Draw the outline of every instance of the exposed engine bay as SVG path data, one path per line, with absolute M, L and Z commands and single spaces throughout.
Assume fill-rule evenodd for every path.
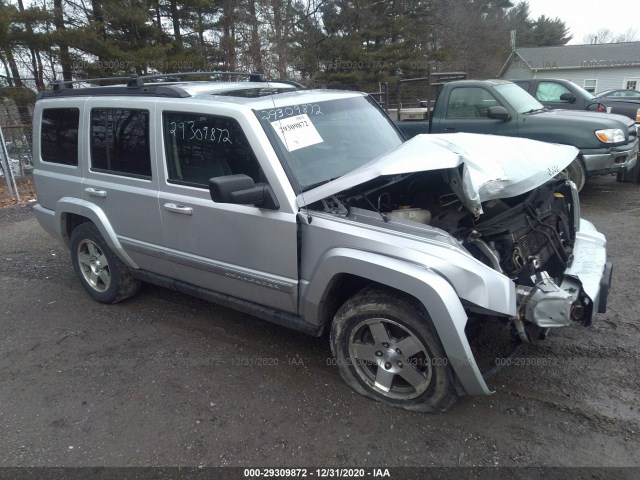
M 354 207 L 377 211 L 387 221 L 399 218 L 432 226 L 446 231 L 460 241 L 474 257 L 508 276 L 521 285 L 531 285 L 530 277 L 538 271 L 547 271 L 554 279 L 563 272 L 571 255 L 576 228 L 574 210 L 574 199 L 570 185 L 564 179 L 553 180 L 523 195 L 499 200 L 491 200 L 483 203 L 484 213 L 476 217 L 464 207 L 456 194 L 446 187 L 448 182 L 443 180 L 444 172 L 425 172 L 409 175 L 401 179 L 378 179 L 337 195 L 329 201 L 325 200 L 318 206 L 329 212 Z
M 376 179 L 349 190 L 341 192 L 312 206 L 327 212 L 346 216 L 351 209 L 364 209 L 375 212 L 386 222 L 402 219 L 428 225 L 445 231 L 454 237 L 477 259 L 510 278 L 519 288 L 519 318 L 527 321 L 527 309 L 531 307 L 530 299 L 535 299 L 537 309 L 543 295 L 536 292 L 543 289 L 544 297 L 549 297 L 547 291 L 561 284 L 566 268 L 570 264 L 576 235 L 579 207 L 575 190 L 566 179 L 555 178 L 522 195 L 482 203 L 482 214 L 476 216 L 464 206 L 461 200 L 449 185 L 455 181 L 457 171 L 442 170 Z M 585 310 L 582 299 L 572 298 L 562 315 L 575 321 L 581 320 Z M 566 303 L 567 293 L 559 290 L 555 299 Z M 528 312 L 533 317 L 533 309 Z

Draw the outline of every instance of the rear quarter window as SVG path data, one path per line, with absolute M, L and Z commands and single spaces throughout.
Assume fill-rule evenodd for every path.
M 40 154 L 42 161 L 53 163 L 76 166 L 78 165 L 78 142 L 79 108 L 45 108 L 42 112 L 40 143 Z

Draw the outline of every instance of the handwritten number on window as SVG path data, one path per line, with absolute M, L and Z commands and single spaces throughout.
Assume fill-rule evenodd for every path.
M 207 126 L 197 127 L 197 121 L 178 122 L 180 123 L 174 121 L 169 123 L 169 134 L 177 138 L 189 141 L 207 141 L 218 144 L 224 143 L 233 144 L 229 130 L 220 128 Z M 185 135 L 185 124 L 188 126 L 190 134 Z
M 324 115 L 319 104 L 303 104 L 301 105 L 288 106 L 288 107 L 263 111 L 262 116 L 262 120 L 269 121 L 274 121 L 286 117 L 303 114 L 312 115 Z

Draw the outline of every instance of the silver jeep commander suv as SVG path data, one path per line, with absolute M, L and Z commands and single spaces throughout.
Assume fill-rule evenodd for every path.
M 514 138 L 468 134 L 420 135 L 406 142 L 387 115 L 366 94 L 342 91 L 307 90 L 291 82 L 268 82 L 254 74 L 246 81 L 237 73 L 233 81 L 215 81 L 216 72 L 187 78 L 131 77 L 124 85 L 76 88 L 60 82 L 37 98 L 33 134 L 34 181 L 39 195 L 35 211 L 42 228 L 69 246 L 72 264 L 86 292 L 99 302 L 116 303 L 136 293 L 142 280 L 212 301 L 312 335 L 329 330 L 332 351 L 343 379 L 362 395 L 410 410 L 434 412 L 447 410 L 461 394 L 484 395 L 491 393 L 470 347 L 468 332 L 476 325 L 499 322 L 512 329 L 513 335 L 525 342 L 545 337 L 551 328 L 576 324 L 589 325 L 595 312 L 605 312 L 612 269 L 606 258 L 605 237 L 581 216 L 576 186 L 561 174 L 577 154 L 576 148 Z

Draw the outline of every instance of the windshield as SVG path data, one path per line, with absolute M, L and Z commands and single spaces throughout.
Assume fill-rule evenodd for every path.
M 596 97 L 591 93 L 586 90 L 573 82 L 570 82 L 577 93 L 585 99 L 587 100 L 591 100 Z
M 273 109 L 255 111 L 258 118 L 285 165 L 288 174 L 293 176 L 301 192 L 339 177 L 375 159 L 397 147 L 404 141 L 385 113 L 373 105 L 373 100 L 367 97 L 355 97 L 304 104 L 277 105 Z
M 521 87 L 513 83 L 506 84 L 502 84 L 495 87 L 498 92 L 503 96 L 507 103 L 511 105 L 518 113 L 526 113 L 537 110 L 544 109 L 543 105 Z

